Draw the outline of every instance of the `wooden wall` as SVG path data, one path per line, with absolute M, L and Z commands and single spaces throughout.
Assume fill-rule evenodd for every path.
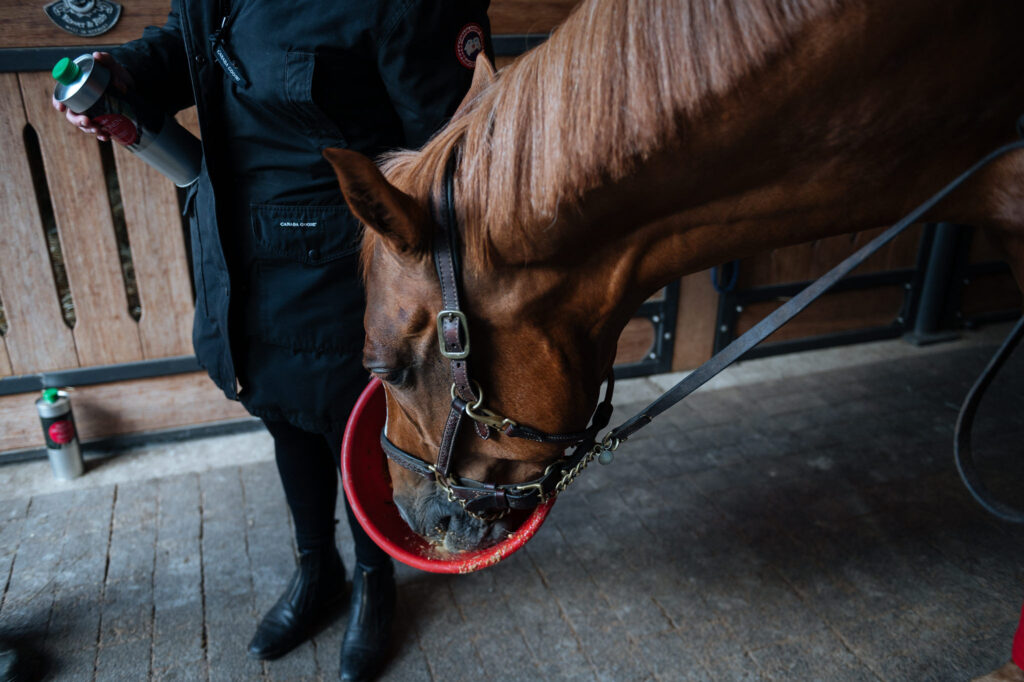
M 768 339 L 767 343 L 885 325 L 896 320 L 904 302 L 905 288 L 897 285 L 875 287 L 866 291 L 849 291 L 828 294 L 817 301 Z M 741 261 L 737 286 L 740 290 L 816 279 L 878 235 L 884 228 L 837 236 L 766 252 Z M 912 228 L 884 247 L 857 270 L 857 275 L 914 268 L 917 257 L 921 229 Z M 742 334 L 780 305 L 780 300 L 748 304 L 739 315 L 736 332 Z
M 69 126 L 50 106 L 51 79 L 47 73 L 0 73 L 0 203 L 5 215 L 0 233 L 0 297 L 7 326 L 0 340 L 0 378 L 190 355 L 193 296 L 176 189 L 163 176 L 115 145 L 112 158 L 116 179 L 109 188 L 99 142 Z M 220 421 L 246 416 L 238 404 L 226 400 L 202 372 L 178 376 L 79 388 L 72 398 L 81 437 L 92 438 Z M 34 407 L 35 392 L 0 396 L 0 452 L 42 446 L 42 437 Z M 129 260 L 139 309 L 130 312 L 124 263 Z M 125 255 L 116 237 L 115 221 L 122 221 L 130 255 Z M 54 267 L 66 273 L 66 300 L 61 299 Z M 58 243 L 49 244 L 45 225 L 52 220 Z M 33 177 L 33 165 L 42 167 L 44 179 Z M 73 309 L 72 325 L 65 315 L 65 309 Z M 112 190 L 120 195 L 120 202 L 112 201 Z M 113 212 L 123 206 L 123 217 Z

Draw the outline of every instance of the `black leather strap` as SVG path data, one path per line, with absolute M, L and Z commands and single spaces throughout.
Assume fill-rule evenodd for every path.
M 590 446 L 579 445 L 572 454 L 559 461 L 557 466 L 549 467 L 541 477 L 523 483 L 496 485 L 465 479 L 458 479 L 454 482 L 448 482 L 445 486 L 452 494 L 466 502 L 466 508 L 473 513 L 491 513 L 514 509 L 526 510 L 535 508 L 541 501 L 553 493 L 565 472 L 571 470 L 587 453 Z M 435 469 L 422 460 L 394 445 L 382 431 L 380 438 L 381 446 L 387 457 L 403 468 L 426 479 L 436 480 Z
M 459 285 L 461 278 L 460 265 L 455 247 L 457 240 L 457 227 L 454 206 L 454 173 L 456 157 L 454 153 L 449 158 L 445 170 L 442 202 L 437 213 L 438 227 L 434 242 L 434 259 L 442 295 L 442 312 L 439 316 L 440 338 L 445 356 L 468 354 L 469 346 L 468 329 L 460 306 Z M 474 395 L 469 375 L 467 357 L 449 359 L 452 384 L 458 397 L 467 403 L 475 402 L 478 397 Z M 479 437 L 486 440 L 490 435 L 486 425 L 474 422 L 474 427 Z M 438 460 L 446 465 L 450 464 L 451 456 L 450 452 L 439 454 Z M 449 445 L 454 445 L 454 439 L 450 440 Z
M 983 482 L 974 461 L 971 445 L 971 435 L 975 416 L 982 397 L 996 375 L 1024 336 L 1024 316 L 1016 324 L 969 392 L 959 412 L 954 437 L 954 459 L 961 478 L 970 493 L 978 503 L 990 513 L 1002 520 L 1020 524 L 1024 522 L 1024 511 L 1016 508 L 997 499 Z

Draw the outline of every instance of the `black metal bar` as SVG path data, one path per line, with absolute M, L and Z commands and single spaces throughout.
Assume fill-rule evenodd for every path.
M 957 258 L 957 247 L 962 227 L 951 223 L 940 223 L 934 227 L 920 292 L 915 313 L 913 317 L 913 330 L 903 337 L 908 341 L 919 346 L 957 339 L 959 335 L 952 330 L 942 328 L 947 315 L 951 278 Z
M 678 280 L 671 283 L 664 288 L 662 299 L 653 301 L 646 301 L 637 312 L 635 317 L 646 317 L 654 327 L 655 336 L 650 350 L 644 359 L 636 362 L 616 365 L 614 369 L 616 379 L 632 378 L 671 371 L 680 287 Z
M 222 422 L 182 427 L 170 429 L 107 437 L 83 443 L 81 447 L 84 454 L 115 451 L 144 446 L 202 438 L 239 434 L 259 430 L 264 425 L 258 418 L 248 417 Z M 27 448 L 0 453 L 0 465 L 46 458 L 48 454 L 44 448 Z
M 970 252 L 975 230 L 967 225 L 956 236 L 955 255 L 950 275 L 947 293 L 947 306 L 945 310 L 945 323 L 952 328 L 956 328 L 964 324 L 962 312 L 962 307 L 964 292 L 969 281 L 968 273 L 971 266 L 969 262 Z
M 11 377 L 0 379 L 0 395 L 7 395 L 37 391 L 52 387 L 66 387 L 90 385 L 164 376 L 194 372 L 202 369 L 193 355 L 85 368 L 78 368 Z
M 658 355 L 658 365 L 654 373 L 671 372 L 674 353 L 675 331 L 677 326 L 680 291 L 680 281 L 676 280 L 665 287 L 661 315 L 660 328 L 656 327 L 657 338 L 656 343 L 656 351 Z
M 15 72 L 48 71 L 52 69 L 55 63 L 64 57 L 75 57 L 79 55 L 99 51 L 108 51 L 117 45 L 75 45 L 73 46 L 29 48 L 10 48 L 0 49 L 0 72 Z
M 712 354 L 717 353 L 728 345 L 736 336 L 735 331 L 739 313 L 743 307 L 737 303 L 737 291 L 720 291 L 718 301 Z
M 935 223 L 924 224 L 919 242 L 915 262 L 915 274 L 912 281 L 904 285 L 906 292 L 902 309 L 899 320 L 907 326 L 912 325 L 916 319 L 919 308 L 922 288 L 935 234 Z

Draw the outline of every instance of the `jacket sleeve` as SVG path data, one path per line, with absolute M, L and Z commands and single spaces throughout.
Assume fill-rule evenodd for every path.
M 111 54 L 133 77 L 138 95 L 160 106 L 172 114 L 195 104 L 184 40 L 181 29 L 178 0 L 174 0 L 166 24 L 161 27 L 150 26 L 145 28 L 142 37 L 111 50 Z
M 487 12 L 488 0 L 414 0 L 382 27 L 378 47 L 378 67 L 392 104 L 402 123 L 406 147 L 420 147 L 452 116 L 472 81 L 473 63 L 482 43 L 488 55 L 493 56 Z

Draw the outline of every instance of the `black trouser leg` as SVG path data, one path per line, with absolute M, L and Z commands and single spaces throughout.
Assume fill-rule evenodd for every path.
M 274 439 L 276 462 L 289 507 L 293 516 L 299 553 L 297 568 L 283 594 L 261 620 L 248 649 L 249 656 L 259 659 L 271 659 L 279 657 L 305 641 L 321 618 L 330 614 L 332 606 L 346 593 L 345 569 L 335 545 L 335 509 L 337 493 L 337 474 L 334 460 L 323 436 L 319 434 L 309 433 L 283 422 L 264 422 Z
M 346 514 L 354 542 L 357 562 L 369 568 L 375 568 L 383 566 L 391 562 L 389 555 L 385 552 L 369 537 L 356 518 L 346 496 L 345 501 Z M 340 458 L 342 437 L 342 433 L 329 433 L 325 435 L 329 451 L 333 453 L 336 460 L 336 465 L 340 472 Z
M 299 551 L 334 545 L 334 530 L 342 433 L 319 434 L 307 432 L 288 423 L 264 421 L 274 439 L 276 463 L 296 528 L 296 540 Z M 367 567 L 377 567 L 391 562 L 389 556 L 375 544 L 358 523 L 346 499 L 346 514 L 354 541 L 356 560 Z
M 297 546 L 300 551 L 334 546 L 335 511 L 338 485 L 338 475 L 334 458 L 331 454 L 323 435 L 307 432 L 286 422 L 264 421 L 274 439 L 276 463 L 289 507 L 294 520 Z

